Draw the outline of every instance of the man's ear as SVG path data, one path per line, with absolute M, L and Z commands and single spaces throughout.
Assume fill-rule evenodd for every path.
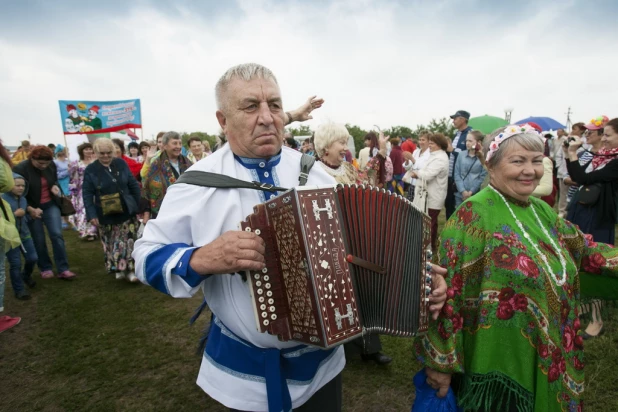
M 222 111 L 218 110 L 217 112 L 216 110 L 216 116 L 219 124 L 224 134 L 228 131 L 226 129 L 227 125 L 227 119 L 225 115 Z

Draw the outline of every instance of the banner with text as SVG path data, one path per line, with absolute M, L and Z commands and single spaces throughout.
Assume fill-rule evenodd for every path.
M 64 134 L 87 134 L 104 133 L 122 130 L 130 128 L 141 128 L 141 108 L 139 99 L 131 99 L 133 100 L 111 101 L 69 101 L 63 100 L 59 102 Z

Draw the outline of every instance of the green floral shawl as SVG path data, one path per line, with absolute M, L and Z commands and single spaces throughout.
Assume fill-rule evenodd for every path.
M 568 281 L 560 288 L 547 274 L 542 260 L 520 230 L 501 198 L 491 187 L 487 187 L 461 205 L 448 221 L 441 235 L 439 254 L 440 265 L 447 268 L 447 301 L 437 321 L 432 323 L 428 334 L 415 339 L 415 350 L 420 361 L 428 367 L 446 373 L 462 374 L 462 385 L 458 394 L 459 405 L 466 409 L 508 410 L 507 405 L 516 403 L 519 411 L 578 411 L 583 408 L 584 374 L 584 357 L 582 331 L 578 315 L 581 291 L 580 282 L 590 278 L 589 293 L 609 288 L 614 291 L 613 299 L 618 298 L 618 250 L 608 245 L 594 243 L 590 237 L 582 234 L 575 225 L 562 219 L 543 201 L 533 198 L 526 204 L 510 199 L 509 203 L 516 216 L 547 259 L 555 274 L 563 273 L 556 253 L 561 253 L 566 258 Z M 543 224 L 561 249 L 556 252 L 531 211 L 532 206 Z M 587 271 L 585 279 L 578 270 Z

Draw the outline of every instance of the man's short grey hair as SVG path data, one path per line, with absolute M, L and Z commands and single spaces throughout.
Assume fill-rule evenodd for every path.
M 248 82 L 256 78 L 271 79 L 278 85 L 277 79 L 271 70 L 261 65 L 254 63 L 244 63 L 246 64 L 241 64 L 228 69 L 218 81 L 215 88 L 217 110 L 224 110 L 226 102 L 224 96 L 230 81 L 233 79 L 237 78 Z
M 522 133 L 520 134 L 514 135 L 503 142 L 499 145 L 498 149 L 487 163 L 487 167 L 493 167 L 500 163 L 505 154 L 509 151 L 513 145 L 518 144 L 526 150 L 531 151 L 539 152 L 543 153 L 545 148 L 543 140 L 538 134 L 528 133 Z M 486 156 L 489 150 L 489 146 L 496 136 L 505 131 L 507 126 L 495 130 L 486 136 L 483 143 L 484 155 Z
M 170 132 L 166 132 L 162 137 L 162 143 L 163 145 L 167 145 L 171 140 L 177 140 L 181 139 L 181 137 L 179 133 L 172 131 L 168 131 Z
M 332 144 L 338 141 L 347 144 L 349 137 L 349 133 L 347 129 L 344 125 L 329 122 L 319 126 L 314 135 L 314 147 L 319 158 L 323 157 L 327 149 L 331 147 Z M 306 139 L 305 141 L 309 143 Z

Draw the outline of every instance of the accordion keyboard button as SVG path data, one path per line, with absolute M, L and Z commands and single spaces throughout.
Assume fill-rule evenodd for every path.
M 262 312 L 262 317 L 265 318 L 269 315 L 265 312 Z
M 271 318 L 273 321 L 277 319 L 277 315 L 273 313 L 272 315 L 271 313 Z
M 269 320 L 267 319 L 266 319 L 263 321 L 263 325 L 266 326 L 270 325 L 269 324 Z
M 267 282 L 269 281 L 269 276 L 267 275 L 266 274 L 263 278 L 264 281 Z
M 259 278 L 260 280 L 260 275 L 256 273 L 255 275 L 254 273 L 254 279 L 258 280 Z
M 272 290 L 271 292 L 270 290 L 266 292 L 266 296 L 271 297 L 272 297 Z
M 272 305 L 274 303 L 274 299 L 270 298 L 269 300 L 268 298 L 268 304 Z
M 258 295 L 262 295 L 263 293 L 263 289 L 259 288 L 257 291 Z
M 260 296 L 258 299 L 259 302 L 262 303 L 265 301 L 264 297 Z
M 270 306 L 269 309 L 270 312 L 275 312 L 275 307 L 274 306 Z
M 258 288 L 259 287 L 262 285 L 261 280 L 260 282 L 259 280 L 255 282 L 255 284 Z
M 251 228 L 250 227 L 246 227 L 245 230 L 247 232 L 251 232 Z
M 263 268 L 262 271 L 262 273 L 267 273 L 268 272 L 267 268 Z
M 261 230 L 260 229 L 256 229 L 254 233 L 259 236 L 261 234 Z
M 271 284 L 269 283 L 265 283 L 265 285 L 264 285 L 266 289 L 270 289 L 271 288 Z
M 262 310 L 266 310 L 266 306 L 267 307 L 265 304 L 261 304 L 260 309 Z

